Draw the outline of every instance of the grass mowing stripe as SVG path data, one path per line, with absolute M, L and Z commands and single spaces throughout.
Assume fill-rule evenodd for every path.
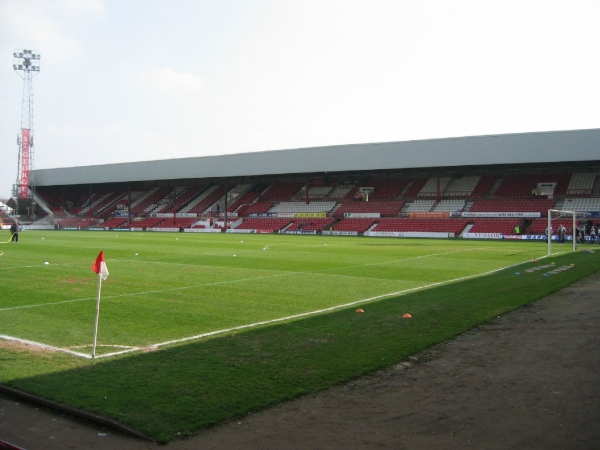
M 404 290 L 384 294 L 322 309 L 275 319 L 234 327 L 228 329 L 218 330 L 198 335 L 170 341 L 154 344 L 151 347 L 157 347 L 186 342 L 212 336 L 270 324 L 277 323 L 329 312 L 355 306 L 362 304 L 384 299 L 389 297 L 400 296 L 421 290 L 476 278 L 486 276 L 512 267 L 516 267 L 527 263 L 527 261 L 479 274 L 471 275 L 454 279 L 437 282 Z
M 210 283 L 192 285 L 166 289 L 146 291 L 123 294 L 104 296 L 103 299 L 111 299 L 168 292 L 212 286 L 223 284 L 258 280 L 289 275 L 312 274 L 336 270 L 342 270 L 381 265 L 431 257 L 437 257 L 443 255 L 466 251 L 481 250 L 485 248 L 477 248 L 475 249 L 467 249 L 426 255 L 422 255 L 415 257 L 405 258 L 368 264 L 347 266 L 335 268 L 314 270 L 310 271 L 286 271 L 280 274 L 267 275 L 259 277 L 253 277 L 234 280 L 228 280 Z M 4 308 L 0 308 L 0 312 L 3 311 L 48 306 L 83 301 L 96 300 L 92 297 L 75 299 L 53 302 Z M 152 264 L 156 264 L 179 265 L 195 267 L 201 267 L 214 269 L 216 266 L 208 266 L 204 265 L 200 266 L 189 264 L 174 263 L 166 262 L 143 261 Z M 113 260 L 115 261 L 130 261 L 138 263 L 141 261 L 135 260 Z M 54 266 L 68 266 L 68 264 L 54 264 Z M 348 275 L 331 275 L 341 277 L 352 277 Z M 353 277 L 369 279 L 369 277 Z M 26 267 L 40 267 L 38 266 L 23 266 Z M 107 264 L 112 261 L 108 259 Z
M 144 295 L 171 292 L 204 287 L 215 286 L 224 284 L 248 281 L 256 281 L 256 280 L 282 276 L 293 274 L 300 274 L 303 272 L 286 272 L 286 273 L 239 279 L 235 280 L 228 280 L 210 283 L 200 284 L 185 286 L 175 287 L 167 289 L 155 290 L 129 293 L 104 296 L 101 298 L 105 300 Z M 66 303 L 92 300 L 96 300 L 96 298 L 79 298 L 81 299 L 76 299 L 47 303 L 28 305 L 23 305 L 15 307 L 0 308 L 0 311 L 5 311 L 19 309 L 38 307 L 49 306 Z
M 468 249 L 439 253 L 423 255 L 418 256 L 392 260 L 389 260 L 373 263 L 340 267 L 324 269 L 312 271 L 310 273 L 325 272 L 339 270 L 343 270 L 351 268 L 362 268 L 366 267 L 386 265 L 391 263 L 404 262 L 412 260 L 416 260 L 426 258 L 434 257 L 438 257 L 443 255 L 452 254 L 465 251 L 480 250 L 485 248 L 479 248 L 477 249 Z
M 393 262 L 400 262 L 431 257 L 436 257 L 460 252 L 482 250 L 486 249 L 486 247 L 480 247 L 482 248 L 456 250 L 447 252 L 429 254 L 412 257 L 390 260 L 383 261 L 375 263 L 348 266 L 342 267 L 317 270 L 307 272 L 313 273 L 321 271 L 336 270 L 340 270 L 348 268 L 356 268 L 389 264 Z M 143 260 L 120 259 L 106 259 L 107 264 L 112 261 L 121 262 L 127 262 L 156 264 L 203 268 L 220 268 L 224 269 L 229 267 L 225 266 L 203 265 L 180 263 L 174 262 Z M 295 271 L 291 273 L 300 273 Z M 265 269 L 256 269 L 259 270 L 267 270 Z M 249 250 L 241 250 L 245 252 Z
M 42 264 L 38 264 L 36 265 L 19 266 L 9 267 L 4 267 L 0 268 L 0 270 L 11 270 L 29 268 L 35 268 L 44 267 L 48 265 Z M 52 266 L 69 266 L 69 264 L 52 264 Z
M 208 332 L 197 335 L 149 345 L 152 347 L 158 347 L 200 339 L 206 337 L 227 333 L 274 323 L 287 321 L 333 311 L 386 298 L 392 296 L 398 296 L 419 290 L 488 275 L 512 267 L 516 267 L 526 262 L 520 263 L 486 272 L 428 284 L 407 289 L 379 295 L 343 304 L 321 309 L 274 319 Z M 195 287 L 205 287 L 213 285 L 226 284 L 232 282 L 246 281 L 292 274 L 286 271 L 286 273 L 269 276 L 227 281 L 177 288 L 166 290 L 108 296 L 104 300 L 128 296 L 156 293 L 175 290 L 188 289 Z M 75 352 L 62 348 L 14 337 L 6 337 L 6 339 L 18 341 L 42 348 L 47 348 L 72 354 L 79 357 L 90 358 L 91 355 Z M 94 298 L 70 300 L 45 304 L 31 305 L 0 309 L 0 311 L 24 308 L 31 308 L 37 306 L 46 306 L 85 300 L 97 300 Z M 139 346 L 130 349 L 97 356 L 98 358 L 118 355 L 139 350 Z M 294 274 L 303 275 L 308 272 L 295 272 Z M 337 277 L 350 277 L 345 275 L 330 275 Z M 362 277 L 351 277 L 354 278 L 364 278 Z
M 88 297 L 90 298 L 84 298 L 67 300 L 55 302 L 27 305 L 23 305 L 12 307 L 0 308 L 0 312 L 13 310 L 24 309 L 39 307 L 56 305 L 83 301 L 96 300 L 96 298 Z

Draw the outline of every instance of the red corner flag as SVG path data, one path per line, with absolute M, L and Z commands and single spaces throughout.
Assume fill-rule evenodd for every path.
M 98 256 L 95 262 L 92 266 L 93 271 L 101 276 L 103 280 L 106 280 L 109 274 L 106 264 L 104 260 L 104 251 L 101 251 Z
M 98 287 L 96 307 L 96 315 L 95 322 L 93 343 L 92 354 L 92 358 L 95 358 L 96 354 L 97 334 L 98 330 L 98 326 L 100 303 L 101 290 L 102 280 L 104 280 L 108 277 L 109 273 L 106 264 L 104 260 L 104 251 L 101 251 L 98 256 L 95 262 L 92 266 L 92 270 L 99 275 L 98 280 Z

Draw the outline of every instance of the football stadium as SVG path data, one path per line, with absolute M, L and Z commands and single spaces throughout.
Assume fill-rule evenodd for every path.
M 600 130 L 569 131 L 521 134 L 310 148 L 292 150 L 32 171 L 35 211 L 42 217 L 29 225 L 33 230 L 54 227 L 65 229 L 195 232 L 260 233 L 449 238 L 534 239 L 545 232 L 547 212 L 551 209 L 588 213 L 590 220 L 599 209 L 600 179 L 596 175 Z M 589 237 L 587 220 L 583 227 Z
M 406 362 L 418 354 L 538 300 L 600 270 L 598 225 L 600 221 L 600 128 L 306 148 L 229 155 L 33 170 L 29 179 L 30 200 L 0 213 L 4 237 L 0 252 L 0 384 L 4 393 L 161 443 L 177 441 L 289 401 L 316 394 Z

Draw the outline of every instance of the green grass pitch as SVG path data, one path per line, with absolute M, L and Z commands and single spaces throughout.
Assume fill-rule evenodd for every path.
M 600 260 L 595 254 L 554 247 L 559 255 L 539 260 L 547 251 L 544 243 L 522 242 L 228 234 L 27 231 L 20 234 L 20 242 L 0 245 L 0 327 L 1 343 L 16 338 L 69 351 L 23 351 L 19 346 L 1 345 L 0 382 L 66 404 L 103 414 L 137 429 L 161 442 L 194 433 L 205 427 L 391 365 L 402 358 L 535 299 L 600 269 Z M 102 283 L 97 359 L 90 360 L 98 278 L 90 268 L 100 250 L 104 250 L 110 276 Z M 553 274 L 553 267 L 527 272 L 551 263 L 569 269 Z M 404 312 L 414 315 L 412 319 L 401 319 Z

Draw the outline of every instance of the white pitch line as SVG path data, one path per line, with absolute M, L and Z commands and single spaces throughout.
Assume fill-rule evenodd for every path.
M 150 347 L 157 347 L 185 342 L 219 334 L 227 333 L 244 329 L 257 327 L 263 325 L 271 324 L 324 313 L 361 304 L 383 299 L 389 297 L 402 295 L 424 289 L 479 277 L 492 274 L 509 268 L 519 266 L 530 261 L 526 261 L 479 274 L 471 275 L 450 280 L 443 281 L 417 287 L 358 300 L 344 304 L 318 310 L 293 315 L 275 319 L 253 323 L 205 333 L 180 339 L 168 341 L 151 345 Z
M 234 280 L 229 280 L 211 283 L 194 285 L 158 290 L 146 291 L 106 296 L 101 297 L 103 300 L 134 296 L 169 292 L 196 288 L 230 283 L 256 280 L 264 278 L 283 276 L 291 274 L 293 272 L 286 272 L 286 273 L 257 277 L 246 278 Z M 95 298 L 89 297 L 76 299 L 66 300 L 56 302 L 37 304 L 17 306 L 14 307 L 0 308 L 0 312 L 4 311 L 28 308 L 50 306 L 59 304 L 83 301 L 95 300 Z
M 351 268 L 364 267 L 374 266 L 407 261 L 421 259 L 431 257 L 436 257 L 455 253 L 462 252 L 478 250 L 487 250 L 486 246 L 481 248 L 465 249 L 433 254 L 422 255 L 408 258 L 404 258 L 395 260 L 391 260 L 373 263 L 358 265 L 348 266 L 336 268 L 324 269 L 306 272 L 302 273 L 313 273 L 330 271 L 337 270 L 342 270 Z
M 350 268 L 363 267 L 411 260 L 444 255 L 463 251 L 480 250 L 486 248 L 471 249 L 459 250 L 434 254 L 423 255 L 415 257 L 387 261 L 379 263 L 372 263 L 363 265 L 347 266 L 343 267 L 302 272 L 291 272 L 291 271 L 263 276 L 221 281 L 209 283 L 178 287 L 166 289 L 120 294 L 102 297 L 104 300 L 135 296 L 170 292 L 218 285 L 248 281 L 253 281 L 262 279 L 302 274 L 312 274 L 335 270 L 341 270 Z M 0 308 L 0 312 L 5 311 L 39 307 L 50 306 L 67 303 L 95 300 L 95 298 L 89 297 L 74 299 L 47 303 L 17 306 L 4 308 Z
M 91 297 L 87 298 L 83 298 L 67 300 L 60 301 L 48 303 L 36 304 L 28 305 L 24 305 L 12 307 L 0 308 L 0 312 L 5 311 L 30 308 L 48 306 L 67 303 L 83 301 L 94 300 L 94 298 Z
M 123 348 L 123 350 L 118 351 L 104 354 L 100 355 L 96 355 L 95 359 L 103 357 L 115 356 L 133 352 L 143 350 L 143 347 L 138 347 L 115 345 L 97 345 L 97 347 L 110 347 Z M 74 348 L 81 348 L 92 347 L 91 343 L 90 345 L 81 346 L 73 347 Z
M 20 266 L 4 267 L 0 268 L 0 270 L 15 270 L 27 268 L 34 268 L 52 266 L 68 266 L 72 265 L 70 264 L 69 264 L 49 263 L 51 264 L 40 264 L 34 265 Z
M 185 338 L 153 344 L 145 347 L 153 348 L 195 340 L 210 336 L 271 324 L 319 314 L 353 306 L 378 300 L 393 296 L 402 295 L 424 289 L 479 277 L 495 273 L 506 269 L 524 264 L 530 261 L 526 261 L 490 271 L 482 273 L 429 284 L 412 288 L 358 300 L 344 304 L 318 310 L 293 315 L 275 319 L 253 323 L 205 333 Z M 45 349 L 63 352 L 87 359 L 92 359 L 91 355 L 86 354 L 27 340 L 4 335 L 0 335 L 0 338 L 28 344 Z M 142 349 L 138 347 L 120 346 L 128 349 L 103 355 L 97 355 L 95 359 L 106 357 L 119 355 L 141 350 Z M 547 258 L 547 255 L 535 259 L 540 259 Z
M 93 356 L 86 354 L 82 353 L 49 345 L 15 337 L 4 335 L 0 335 L 0 338 L 3 339 L 22 343 L 27 344 L 47 350 L 64 352 L 72 355 L 89 359 Z
M 129 349 L 116 352 L 109 353 L 101 355 L 96 355 L 95 359 L 97 359 L 107 357 L 120 355 L 142 350 L 141 348 L 131 348 L 133 349 Z

